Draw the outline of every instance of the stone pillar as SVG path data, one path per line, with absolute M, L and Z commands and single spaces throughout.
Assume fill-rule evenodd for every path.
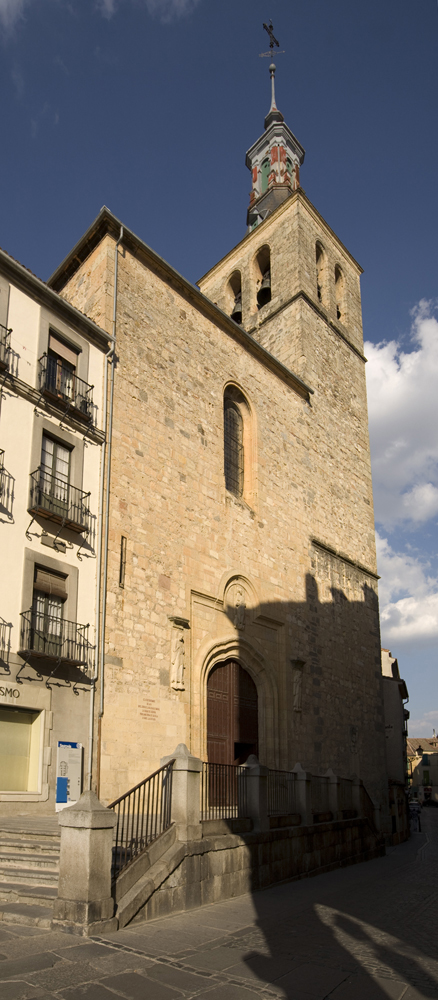
M 170 760 L 175 759 L 172 775 L 172 794 L 171 819 L 177 826 L 177 838 L 182 841 L 202 839 L 202 828 L 200 820 L 200 787 L 202 764 L 201 760 L 191 755 L 186 745 L 181 743 L 177 747 L 174 753 L 161 759 L 160 766 L 167 764 Z
M 53 928 L 61 928 L 73 933 L 85 936 L 116 931 L 119 923 L 114 915 L 114 901 L 111 895 L 111 871 L 113 832 L 117 820 L 114 812 L 104 807 L 92 790 L 83 793 L 75 805 L 65 808 L 58 817 L 61 830 L 60 869 L 57 900 L 54 905 Z
M 293 767 L 293 771 L 296 775 L 296 796 L 297 804 L 301 817 L 301 825 L 308 826 L 313 825 L 313 817 L 311 807 L 311 792 L 310 781 L 306 773 L 299 762 Z
M 334 774 L 333 770 L 330 768 L 326 771 L 325 776 L 329 779 L 328 784 L 329 808 L 334 820 L 342 818 L 339 813 L 339 797 L 338 793 L 339 789 L 339 778 Z
M 253 827 L 255 831 L 266 831 L 270 829 L 268 811 L 268 777 L 269 769 L 260 764 L 256 755 L 250 755 L 245 766 L 246 770 L 242 774 L 241 780 L 245 782 L 246 792 L 246 815 L 253 820 Z

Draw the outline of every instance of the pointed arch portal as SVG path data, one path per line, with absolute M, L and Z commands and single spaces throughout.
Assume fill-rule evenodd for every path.
M 249 674 L 237 660 L 229 659 L 214 667 L 207 679 L 207 754 L 209 762 L 228 764 L 243 764 L 251 753 L 258 755 L 258 698 L 256 685 Z

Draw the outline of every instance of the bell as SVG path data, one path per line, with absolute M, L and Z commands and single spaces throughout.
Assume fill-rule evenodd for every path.
M 266 304 L 271 300 L 271 282 L 270 269 L 264 274 L 259 288 L 257 294 L 257 299 L 258 307 L 260 308 Z
M 242 312 L 241 291 L 235 295 L 233 310 L 231 314 L 231 318 L 237 323 L 240 324 L 242 321 Z

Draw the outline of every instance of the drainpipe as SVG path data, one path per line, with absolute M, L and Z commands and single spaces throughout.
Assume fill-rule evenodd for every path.
M 114 285 L 112 332 L 110 336 L 111 346 L 105 357 L 104 399 L 103 403 L 105 438 L 102 447 L 99 505 L 99 527 L 96 578 L 96 636 L 95 669 L 91 693 L 89 741 L 88 786 L 91 790 L 92 770 L 92 760 L 94 737 L 94 712 L 95 686 L 100 673 L 99 738 L 100 743 L 100 726 L 104 708 L 104 663 L 107 581 L 109 521 L 109 500 L 110 486 L 113 416 L 114 382 L 118 270 L 118 248 L 123 238 L 123 226 L 121 226 L 120 234 L 115 246 Z M 111 381 L 109 415 L 108 412 L 108 362 L 111 362 Z M 97 762 L 98 777 L 97 782 L 97 794 L 99 794 L 100 776 L 100 758 Z M 104 501 L 105 459 L 106 457 L 106 487 L 105 512 L 103 513 Z M 104 555 L 102 576 L 102 550 Z M 103 544 L 104 524 L 105 531 Z

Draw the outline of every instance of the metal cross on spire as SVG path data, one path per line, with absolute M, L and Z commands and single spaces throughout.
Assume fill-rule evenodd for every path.
M 265 120 L 265 126 L 272 112 L 279 114 L 276 104 L 275 95 L 275 75 L 276 67 L 274 61 L 274 46 L 276 46 L 278 50 L 277 54 L 283 54 L 284 50 L 279 50 L 279 43 L 274 34 L 272 20 L 270 20 L 268 25 L 263 22 L 263 27 L 269 35 L 269 42 L 270 46 L 269 51 L 260 54 L 261 57 L 269 56 L 271 60 L 269 68 L 271 80 L 271 106 L 269 114 Z
M 275 37 L 273 33 L 273 27 L 272 20 L 269 21 L 269 26 L 265 23 L 263 23 L 263 27 L 269 35 L 270 43 L 269 41 L 270 46 L 271 54 L 275 44 L 279 49 L 279 42 Z
M 269 25 L 263 22 L 263 28 L 265 29 L 269 36 L 270 41 L 269 42 L 270 46 L 269 51 L 260 54 L 261 57 L 271 57 L 271 61 L 273 61 L 274 49 L 274 45 L 279 49 L 279 43 L 275 36 L 274 37 L 272 20 L 270 20 Z M 284 50 L 280 50 L 277 54 L 284 54 Z

